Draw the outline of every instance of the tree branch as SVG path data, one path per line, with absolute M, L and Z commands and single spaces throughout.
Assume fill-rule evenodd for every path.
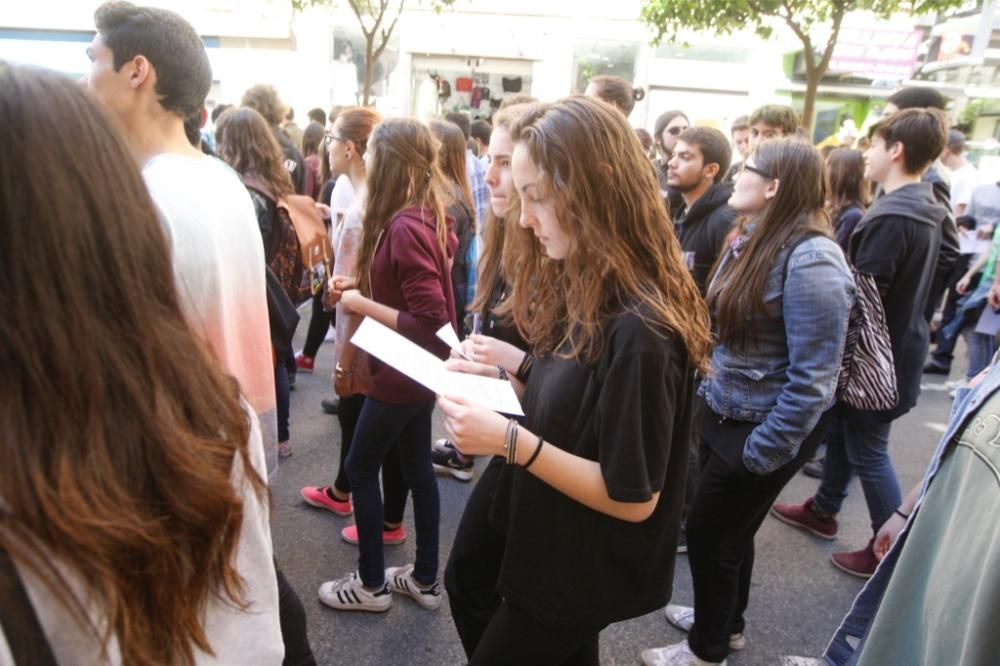
M 404 8 L 404 4 L 405 0 L 399 0 L 399 4 L 396 13 L 395 17 L 387 29 L 382 29 L 381 42 L 374 52 L 373 58 L 377 61 L 386 48 L 393 32 L 396 26 Z
M 834 2 L 835 9 L 832 18 L 832 26 L 831 33 L 819 64 L 818 68 L 821 72 L 825 72 L 829 66 L 830 61 L 839 37 L 842 21 L 846 12 L 846 8 L 842 2 Z
M 781 16 L 801 41 L 804 47 L 804 58 L 806 62 L 807 71 L 811 71 L 815 66 L 815 57 L 810 36 L 802 27 L 800 23 L 796 20 L 787 0 L 783 0 L 782 5 L 786 11 Z
M 371 33 L 366 29 L 365 23 L 359 4 L 360 0 L 349 0 L 349 4 L 358 19 L 360 27 L 366 39 L 370 38 Z

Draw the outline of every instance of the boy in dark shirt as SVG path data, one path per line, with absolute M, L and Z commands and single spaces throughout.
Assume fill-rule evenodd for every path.
M 836 516 L 847 494 L 848 485 L 856 471 L 861 480 L 874 534 L 901 503 L 900 488 L 887 451 L 892 422 L 915 406 L 919 392 L 922 366 L 928 350 L 928 325 L 923 313 L 932 285 L 942 237 L 942 221 L 950 212 L 935 198 L 932 186 L 921 177 L 946 144 L 948 121 L 942 112 L 931 109 L 910 109 L 896 113 L 872 128 L 872 146 L 866 157 L 866 176 L 882 186 L 884 193 L 860 220 L 850 240 L 849 259 L 859 273 L 875 277 L 883 305 L 892 349 L 899 400 L 894 409 L 879 412 L 861 411 L 841 405 L 841 412 L 831 425 L 822 483 L 816 495 L 802 504 L 776 504 L 771 511 L 784 522 L 832 540 L 837 532 Z M 877 562 L 870 543 L 859 551 L 833 554 L 833 564 L 847 572 L 867 579 L 874 572 Z

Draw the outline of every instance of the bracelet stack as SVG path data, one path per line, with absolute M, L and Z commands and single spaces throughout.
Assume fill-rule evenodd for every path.
M 526 383 L 531 370 L 533 366 L 533 357 L 530 353 L 525 353 L 520 365 L 514 375 L 521 383 Z
M 514 419 L 509 419 L 508 421 L 504 447 L 507 464 L 515 464 L 516 460 L 517 448 L 518 422 Z
M 509 376 L 506 370 L 501 366 L 497 363 L 496 367 L 498 371 L 498 379 L 505 381 L 509 379 Z

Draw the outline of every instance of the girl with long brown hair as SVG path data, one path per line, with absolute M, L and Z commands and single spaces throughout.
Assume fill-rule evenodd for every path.
M 94 99 L 65 77 L 0 64 L 0 276 L 4 309 L 11 314 L 0 327 L 0 440 L 0 550 L 12 555 L 17 570 L 3 570 L 7 591 L 14 575 L 23 580 L 54 657 L 57 663 L 193 664 L 206 662 L 281 664 L 283 652 L 268 517 L 264 455 L 258 421 L 240 399 L 236 385 L 188 325 L 176 285 L 170 243 L 126 144 Z M 48 317 L 30 316 L 39 303 L 57 303 L 70 328 Z M 18 649 L 29 637 L 8 633 L 0 642 L 0 653 Z
M 450 185 L 451 201 L 446 212 L 453 221 L 454 225 L 453 229 L 459 241 L 451 271 L 457 322 L 461 333 L 465 328 L 464 323 L 467 301 L 466 295 L 471 272 L 475 267 L 470 265 L 469 257 L 470 245 L 473 241 L 476 231 L 474 204 L 466 170 L 466 142 L 461 129 L 452 122 L 435 120 L 429 123 L 429 127 L 440 144 L 439 161 L 443 175 Z
M 826 212 L 827 186 L 822 158 L 812 146 L 795 138 L 759 142 L 744 163 L 728 205 L 746 216 L 742 234 L 736 235 L 718 262 L 706 293 L 717 336 L 710 369 L 699 388 L 699 481 L 686 523 L 689 561 L 693 578 L 694 607 L 670 605 L 665 609 L 668 622 L 690 634 L 686 641 L 641 653 L 644 665 L 653 666 L 724 663 L 729 652 L 744 647 L 744 612 L 748 604 L 753 564 L 755 535 L 782 488 L 811 457 L 825 436 L 839 377 L 854 283 L 841 250 L 830 236 L 829 218 Z
M 340 174 L 332 201 L 336 201 L 333 243 L 334 252 L 333 285 L 340 278 L 353 278 L 356 272 L 365 206 L 366 178 L 365 156 L 370 135 L 383 117 L 374 109 L 362 107 L 341 109 L 326 142 L 330 149 L 330 162 L 333 169 Z M 346 461 L 368 388 L 367 357 L 349 342 L 362 318 L 345 311 L 342 303 L 336 303 L 337 328 L 334 343 L 334 389 L 340 398 L 337 415 L 341 431 L 339 466 L 334 482 L 325 486 L 306 486 L 300 492 L 307 504 L 344 516 L 352 515 L 351 488 L 346 469 Z M 384 505 L 383 544 L 398 544 L 406 539 L 403 517 L 408 490 L 400 468 L 398 448 L 394 446 L 388 452 L 382 466 L 382 482 Z M 348 525 L 341 530 L 341 536 L 347 543 L 358 544 L 357 525 Z
M 439 397 L 448 435 L 463 452 L 505 456 L 507 463 L 493 502 L 492 520 L 503 529 L 501 567 L 495 585 L 502 598 L 476 636 L 462 636 L 472 664 L 497 663 L 539 664 L 598 663 L 598 635 L 606 625 L 660 608 L 669 597 L 679 528 L 695 370 L 706 366 L 710 344 L 708 314 L 685 264 L 641 145 L 623 115 L 603 102 L 576 96 L 553 104 L 535 105 L 513 125 L 513 177 L 522 204 L 517 235 L 534 241 L 512 281 L 509 310 L 536 357 L 526 387 L 514 379 L 526 417 L 522 425 L 456 397 Z M 497 369 L 466 361 L 449 361 L 453 368 L 497 376 Z M 469 631 L 465 616 L 454 618 L 460 633 Z
M 391 606 L 390 590 L 409 595 L 427 609 L 438 609 L 441 599 L 437 576 L 438 559 L 439 495 L 430 456 L 431 418 L 434 394 L 387 365 L 371 357 L 367 397 L 362 408 L 346 462 L 357 526 L 360 555 L 358 572 L 320 586 L 320 600 L 337 609 L 383 612 Z M 374 129 L 365 152 L 367 193 L 356 279 L 340 278 L 334 281 L 344 312 L 371 318 L 445 358 L 448 347 L 436 338 L 436 331 L 446 324 L 456 327 L 449 266 L 457 243 L 446 218 L 447 184 L 438 164 L 438 144 L 427 127 L 413 119 L 389 119 Z M 403 475 L 412 493 L 417 544 L 415 564 L 384 569 L 383 542 L 383 507 L 378 485 L 378 472 L 390 447 L 398 446 Z
M 292 302 L 296 304 L 303 299 L 300 294 L 303 270 L 299 241 L 287 212 L 278 205 L 279 200 L 295 193 L 291 179 L 284 165 L 284 158 L 279 144 L 264 118 L 254 109 L 247 106 L 228 110 L 219 117 L 216 126 L 217 147 L 220 157 L 240 175 L 253 202 L 265 249 L 265 260 Z M 284 357 L 291 353 L 287 346 L 283 349 L 275 348 L 275 384 L 277 404 L 279 456 L 288 457 L 292 452 L 289 427 L 290 413 L 290 377 Z

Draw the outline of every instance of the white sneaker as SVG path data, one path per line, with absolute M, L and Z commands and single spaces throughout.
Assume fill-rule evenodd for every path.
M 697 657 L 691 650 L 687 640 L 661 648 L 645 649 L 641 654 L 641 661 L 644 666 L 726 666 L 726 660 L 719 662 L 707 662 Z
M 439 583 L 435 582 L 429 587 L 423 586 L 414 579 L 412 575 L 414 565 L 410 564 L 400 567 L 388 567 L 385 572 L 385 578 L 390 589 L 394 592 L 407 595 L 414 599 L 423 607 L 434 611 L 440 607 L 442 600 Z
M 694 607 L 670 604 L 664 608 L 664 613 L 668 623 L 684 632 L 689 632 L 694 624 Z M 730 635 L 729 644 L 730 650 L 737 651 L 744 649 L 746 643 L 744 633 L 735 633 Z
M 388 583 L 384 583 L 381 589 L 373 591 L 366 589 L 361 580 L 359 575 L 355 572 L 336 580 L 323 583 L 319 589 L 318 594 L 321 602 L 335 609 L 343 610 L 377 612 L 385 612 L 391 607 L 392 597 Z

